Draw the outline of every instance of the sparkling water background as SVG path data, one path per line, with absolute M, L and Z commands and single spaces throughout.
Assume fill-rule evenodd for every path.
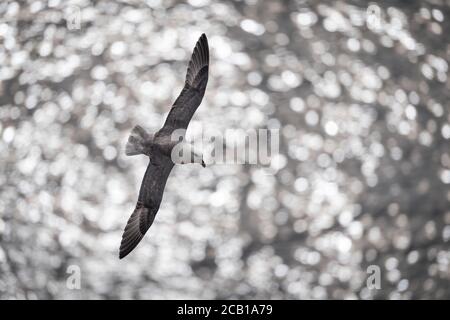
M 1 1 L 0 9 L 0 299 L 260 298 L 315 299 L 450 299 L 450 121 L 448 64 L 450 60 L 450 2 L 442 0 L 416 1 L 379 1 L 367 13 L 368 3 L 360 1 L 226 1 L 192 0 L 185 3 L 158 0 L 136 1 Z M 117 259 L 122 230 L 133 209 L 147 161 L 144 157 L 125 157 L 123 148 L 131 128 L 138 123 L 153 132 L 160 128 L 171 105 L 182 87 L 188 60 L 197 38 L 204 32 L 208 35 L 211 53 L 210 79 L 205 97 L 191 123 L 188 134 L 195 136 L 202 127 L 225 131 L 229 128 L 271 128 L 280 130 L 280 153 L 274 175 L 269 175 L 258 165 L 211 165 L 204 169 L 197 165 L 179 166 L 172 171 L 156 221 L 138 248 L 124 260 Z M 381 290 L 369 290 L 366 285 L 369 265 L 381 268 Z M 70 264 L 81 269 L 81 290 L 70 290 L 66 284 Z M 70 30 L 66 20 L 75 9 L 81 12 L 80 29 Z

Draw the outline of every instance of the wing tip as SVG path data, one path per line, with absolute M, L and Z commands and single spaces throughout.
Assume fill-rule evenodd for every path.
M 207 38 L 205 33 L 202 33 L 197 42 L 194 48 L 189 62 L 188 67 L 186 78 L 186 84 L 190 85 L 192 86 L 195 79 L 199 73 L 205 66 L 209 66 L 209 47 Z
M 200 51 L 206 51 L 203 53 L 207 53 L 209 50 L 208 39 L 205 33 L 202 33 L 197 42 L 194 48 L 194 54 L 196 49 Z M 208 56 L 204 58 L 209 58 L 209 56 Z
M 119 259 L 123 259 L 125 257 L 136 248 L 143 238 L 150 226 L 152 225 L 156 215 L 156 211 L 151 210 L 147 207 L 139 205 L 138 202 L 137 206 L 128 220 L 125 229 L 123 233 L 119 251 Z
M 201 37 L 200 38 L 204 46 L 204 49 L 206 57 L 205 56 L 207 64 L 209 64 L 209 48 L 208 39 L 205 33 L 202 33 Z
M 133 212 L 127 222 L 125 229 L 123 233 L 119 251 L 119 259 L 122 259 L 130 253 L 139 243 L 142 239 L 143 235 L 140 230 L 140 226 L 141 214 L 146 214 L 147 210 L 144 208 L 138 206 Z
M 140 234 L 137 236 L 135 235 L 133 239 L 125 239 L 125 235 L 123 236 L 119 251 L 119 259 L 123 259 L 124 258 L 135 249 L 142 239 L 144 235 Z M 133 232 L 136 233 L 136 232 L 137 231 Z
M 121 260 L 126 257 L 130 252 L 131 254 L 132 249 L 127 251 L 126 251 L 121 248 L 121 250 L 119 252 L 119 259 Z
M 205 50 L 209 51 L 208 39 L 205 33 L 202 33 L 202 34 L 199 39 L 199 42 L 204 43 L 205 47 Z

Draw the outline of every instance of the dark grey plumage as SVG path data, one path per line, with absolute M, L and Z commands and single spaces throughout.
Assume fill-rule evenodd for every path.
M 166 134 L 176 129 L 186 129 L 193 115 L 200 104 L 204 95 L 208 80 L 209 58 L 209 49 L 207 39 L 205 34 L 202 34 L 195 47 L 188 67 L 184 88 L 174 103 L 173 106 L 168 115 L 164 125 L 160 132 Z
M 134 211 L 128 221 L 123 234 L 120 249 L 119 258 L 122 259 L 136 247 L 152 224 L 159 209 L 167 179 L 174 165 L 165 147 L 173 131 L 177 129 L 186 129 L 193 115 L 200 104 L 204 95 L 208 79 L 209 55 L 209 49 L 206 35 L 202 34 L 195 47 L 188 68 L 184 88 L 174 103 L 168 115 L 164 125 L 154 136 L 149 135 L 145 130 L 138 126 L 133 129 L 126 147 L 126 155 L 146 154 L 151 158 L 142 182 L 137 203 Z M 151 145 L 146 141 L 152 141 Z

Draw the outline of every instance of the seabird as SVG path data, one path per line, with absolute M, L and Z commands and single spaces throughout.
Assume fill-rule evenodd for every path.
M 124 258 L 136 247 L 152 224 L 159 209 L 167 179 L 174 165 L 188 163 L 198 163 L 205 167 L 202 155 L 188 144 L 183 142 L 190 155 L 188 162 L 174 162 L 171 156 L 172 150 L 180 141 L 173 141 L 172 134 L 175 130 L 182 129 L 186 130 L 193 115 L 200 104 L 204 95 L 208 80 L 209 50 L 206 34 L 202 34 L 195 46 L 188 67 L 184 87 L 172 107 L 162 128 L 153 135 L 148 133 L 140 126 L 135 126 L 130 135 L 125 150 L 126 155 L 130 156 L 143 154 L 149 157 L 149 162 L 141 186 L 136 206 L 126 225 L 122 238 L 119 255 L 120 259 Z

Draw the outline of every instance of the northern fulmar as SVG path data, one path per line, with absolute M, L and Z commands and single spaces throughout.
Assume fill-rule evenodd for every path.
M 162 128 L 153 135 L 148 133 L 140 126 L 135 126 L 132 130 L 125 148 L 126 155 L 130 156 L 143 154 L 149 157 L 149 162 L 140 189 L 136 206 L 126 225 L 122 238 L 119 255 L 120 259 L 124 258 L 136 247 L 152 224 L 159 209 L 167 179 L 174 165 L 188 163 L 199 163 L 205 167 L 202 155 L 188 144 L 183 142 L 188 148 L 190 161 L 177 162 L 171 157 L 172 151 L 179 141 L 173 138 L 174 131 L 179 129 L 186 130 L 193 115 L 200 104 L 204 95 L 208 80 L 209 52 L 207 37 L 203 33 L 195 45 L 188 67 L 184 87 L 172 107 Z

